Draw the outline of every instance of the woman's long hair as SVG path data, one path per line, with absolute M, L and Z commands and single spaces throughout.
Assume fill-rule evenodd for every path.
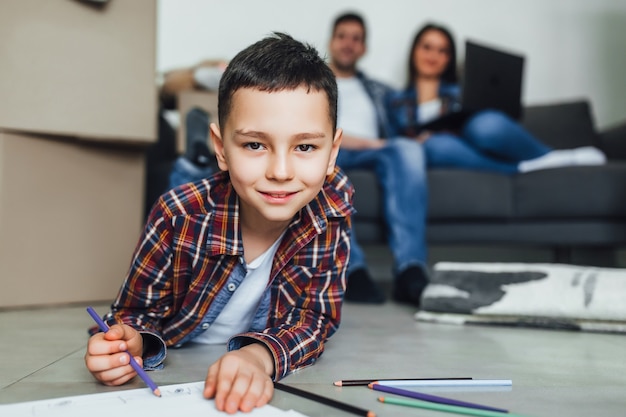
M 418 71 L 413 59 L 415 50 L 421 39 L 426 32 L 432 30 L 440 31 L 448 40 L 450 57 L 448 64 L 441 76 L 441 80 L 448 83 L 457 83 L 458 81 L 456 57 L 456 49 L 454 40 L 449 30 L 443 26 L 432 23 L 428 23 L 419 30 L 415 36 L 410 51 L 408 62 L 408 73 L 407 88 L 410 88 L 413 84 L 418 75 Z

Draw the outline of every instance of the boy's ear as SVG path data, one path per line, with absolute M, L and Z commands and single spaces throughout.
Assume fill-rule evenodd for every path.
M 330 155 L 329 162 L 327 170 L 327 176 L 333 173 L 342 139 L 343 131 L 341 128 L 338 128 L 333 139 L 333 143 Z
M 228 166 L 226 160 L 224 151 L 224 147 L 222 135 L 219 127 L 214 123 L 210 123 L 210 135 L 213 146 L 218 164 L 219 168 L 223 171 L 228 171 Z

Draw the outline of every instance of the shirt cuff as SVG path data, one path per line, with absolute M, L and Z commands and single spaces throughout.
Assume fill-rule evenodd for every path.
M 252 343 L 261 343 L 268 349 L 272 356 L 274 364 L 274 374 L 271 376 L 273 381 L 278 381 L 284 377 L 289 373 L 290 365 L 290 358 L 288 350 L 284 347 L 276 337 L 262 333 L 247 333 L 234 336 L 228 341 L 228 351 L 237 350 Z
M 145 331 L 139 331 L 143 339 L 143 352 L 142 356 L 143 360 L 143 368 L 147 370 L 156 370 L 164 368 L 164 361 L 167 355 L 167 348 L 165 343 L 161 337 L 153 333 Z

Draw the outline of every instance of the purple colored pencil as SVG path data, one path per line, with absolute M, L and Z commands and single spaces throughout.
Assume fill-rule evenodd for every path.
M 508 410 L 472 403 L 450 399 L 448 398 L 402 389 L 389 386 L 385 386 L 372 383 L 367 386 L 374 390 L 408 397 L 420 400 L 449 405 L 484 410 L 499 412 L 504 413 L 508 413 Z
M 130 364 L 132 367 L 145 383 L 149 386 L 152 391 L 156 396 L 161 397 L 161 393 L 159 388 L 152 380 L 147 374 L 144 370 L 135 360 L 130 352 L 126 351 L 129 356 L 130 360 Z M 87 311 L 97 324 L 101 331 L 106 332 L 110 329 L 108 326 L 100 317 L 95 311 L 92 307 L 87 307 Z

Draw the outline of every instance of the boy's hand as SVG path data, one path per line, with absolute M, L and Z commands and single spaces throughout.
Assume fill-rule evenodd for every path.
M 136 373 L 129 363 L 130 359 L 126 350 L 132 354 L 140 366 L 143 365 L 141 356 L 143 347 L 143 339 L 139 332 L 127 325 L 116 324 L 110 327 L 109 331 L 105 333 L 100 332 L 90 337 L 85 358 L 85 362 L 88 369 L 94 376 L 98 380 L 107 385 L 121 385 L 136 376 Z
M 209 368 L 205 383 L 204 396 L 209 399 L 214 397 L 216 409 L 232 414 L 238 411 L 249 412 L 256 407 L 260 407 L 268 403 L 272 397 L 274 388 L 270 376 L 274 371 L 274 365 L 272 356 L 266 347 L 259 343 L 254 343 L 233 351 L 229 352 L 223 356 Z

